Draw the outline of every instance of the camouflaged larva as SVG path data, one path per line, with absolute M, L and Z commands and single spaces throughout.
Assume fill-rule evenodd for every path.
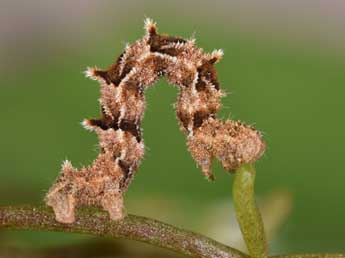
M 207 178 L 213 179 L 211 168 L 213 157 L 218 159 L 226 170 L 233 171 L 243 164 L 255 162 L 264 152 L 265 146 L 260 133 L 251 127 L 231 120 L 223 121 L 216 119 L 216 113 L 221 107 L 220 98 L 225 95 L 220 89 L 214 64 L 224 55 L 220 49 L 208 54 L 200 48 L 196 48 L 194 40 L 185 40 L 179 37 L 158 34 L 155 24 L 148 18 L 145 23 L 146 35 L 140 40 L 126 47 L 124 51 L 112 66 L 105 70 L 90 67 L 86 72 L 86 76 L 100 82 L 101 94 L 99 101 L 101 108 L 101 118 L 84 120 L 83 124 L 85 128 L 96 132 L 98 136 L 100 153 L 90 166 L 79 169 L 74 168 L 69 161 L 65 161 L 60 175 L 46 196 L 46 203 L 53 207 L 57 220 L 63 223 L 72 223 L 75 219 L 75 208 L 82 205 L 100 206 L 109 213 L 112 220 L 122 219 L 125 215 L 123 200 L 123 195 L 136 172 L 144 154 L 144 146 L 142 138 L 141 124 L 145 108 L 144 90 L 158 80 L 161 76 L 165 76 L 169 83 L 177 85 L 180 91 L 176 105 L 176 112 L 180 127 L 186 136 L 188 148 L 196 162 Z

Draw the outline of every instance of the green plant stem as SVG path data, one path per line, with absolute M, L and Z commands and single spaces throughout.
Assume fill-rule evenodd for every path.
M 249 253 L 252 258 L 266 258 L 268 254 L 268 247 L 264 230 L 263 222 L 259 211 L 256 205 L 255 198 L 254 188 L 255 180 L 255 169 L 253 165 L 245 164 L 236 170 L 234 183 L 233 188 L 233 196 L 236 215 L 238 221 Z
M 0 228 L 51 231 L 82 233 L 117 238 L 122 238 L 139 241 L 178 252 L 178 253 L 194 257 L 203 258 L 248 258 L 248 256 L 233 248 L 221 244 L 204 236 L 188 231 L 183 230 L 155 220 L 133 215 L 128 215 L 125 219 L 118 221 L 110 221 L 107 213 L 95 209 L 89 210 L 79 210 L 77 214 L 77 220 L 71 224 L 64 224 L 58 223 L 55 219 L 54 213 L 49 209 L 45 207 L 26 207 L 0 207 Z

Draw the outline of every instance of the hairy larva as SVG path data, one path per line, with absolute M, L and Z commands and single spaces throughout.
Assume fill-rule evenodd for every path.
M 110 219 L 117 220 L 123 218 L 125 214 L 123 202 L 123 195 L 136 172 L 144 153 L 144 147 L 141 130 L 141 123 L 145 108 L 144 90 L 155 83 L 161 76 L 165 76 L 169 82 L 178 86 L 180 91 L 176 105 L 176 112 L 180 127 L 186 136 L 188 148 L 196 162 L 207 178 L 213 179 L 211 168 L 213 157 L 218 159 L 226 170 L 233 171 L 243 164 L 255 162 L 264 152 L 265 146 L 260 133 L 253 128 L 245 125 L 238 121 L 222 121 L 216 118 L 216 113 L 221 107 L 220 98 L 225 95 L 220 89 L 214 64 L 220 60 L 223 55 L 222 50 L 215 50 L 210 55 L 195 46 L 195 40 L 186 40 L 179 37 L 158 34 L 156 25 L 148 18 L 145 22 L 146 34 L 143 38 L 128 46 L 112 66 L 105 70 L 94 68 L 88 68 L 85 74 L 89 78 L 99 81 L 101 90 L 100 102 L 101 110 L 101 119 L 87 119 L 83 121 L 84 128 L 98 133 L 100 153 L 90 166 L 79 169 L 74 168 L 68 160 L 63 163 L 61 174 L 46 196 L 46 204 L 53 207 L 57 220 L 63 223 L 72 223 L 75 219 L 75 208 L 82 205 L 99 206 L 110 213 Z

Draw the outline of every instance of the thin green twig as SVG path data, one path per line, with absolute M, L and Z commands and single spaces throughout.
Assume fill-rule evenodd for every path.
M 268 248 L 265 234 L 263 222 L 259 211 L 256 205 L 255 198 L 254 190 L 255 176 L 255 169 L 253 165 L 246 164 L 243 165 L 236 171 L 233 189 L 233 193 L 234 203 L 236 215 L 238 221 L 249 253 L 252 258 L 266 258 L 268 254 Z

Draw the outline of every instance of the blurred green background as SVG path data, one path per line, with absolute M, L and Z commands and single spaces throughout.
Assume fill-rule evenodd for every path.
M 99 112 L 98 102 L 99 88 L 96 82 L 86 79 L 82 73 L 87 66 L 108 67 L 121 52 L 126 42 L 132 42 L 143 36 L 143 19 L 150 16 L 157 22 L 159 31 L 188 38 L 195 35 L 198 45 L 208 51 L 223 48 L 226 55 L 217 66 L 221 86 L 229 95 L 223 99 L 220 117 L 238 119 L 255 126 L 264 133 L 268 148 L 265 155 L 257 164 L 257 193 L 259 200 L 278 188 L 290 192 L 293 200 L 292 211 L 271 242 L 271 253 L 312 252 L 345 252 L 345 168 L 340 165 L 344 163 L 345 129 L 345 4 L 341 1 L 224 1 L 66 1 L 18 1 L 0 0 L 0 147 L 0 204 L 41 203 L 45 193 L 58 174 L 62 161 L 67 158 L 76 166 L 88 165 L 97 155 L 97 136 L 83 129 L 80 124 L 83 118 L 97 116 Z M 211 183 L 205 180 L 186 149 L 185 138 L 179 130 L 172 105 L 176 100 L 178 91 L 163 80 L 146 92 L 148 105 L 143 124 L 146 149 L 145 158 L 126 196 L 126 203 L 129 212 L 149 216 L 208 235 L 224 242 L 223 238 L 211 228 L 219 222 L 217 208 L 226 203 L 232 212 L 231 195 L 233 175 L 225 173 L 218 164 L 213 165 L 217 180 Z M 0 236 L 12 245 L 37 246 L 57 245 L 67 242 L 79 241 L 88 237 L 58 233 L 16 232 L 0 232 Z M 233 234 L 230 226 L 227 234 Z

